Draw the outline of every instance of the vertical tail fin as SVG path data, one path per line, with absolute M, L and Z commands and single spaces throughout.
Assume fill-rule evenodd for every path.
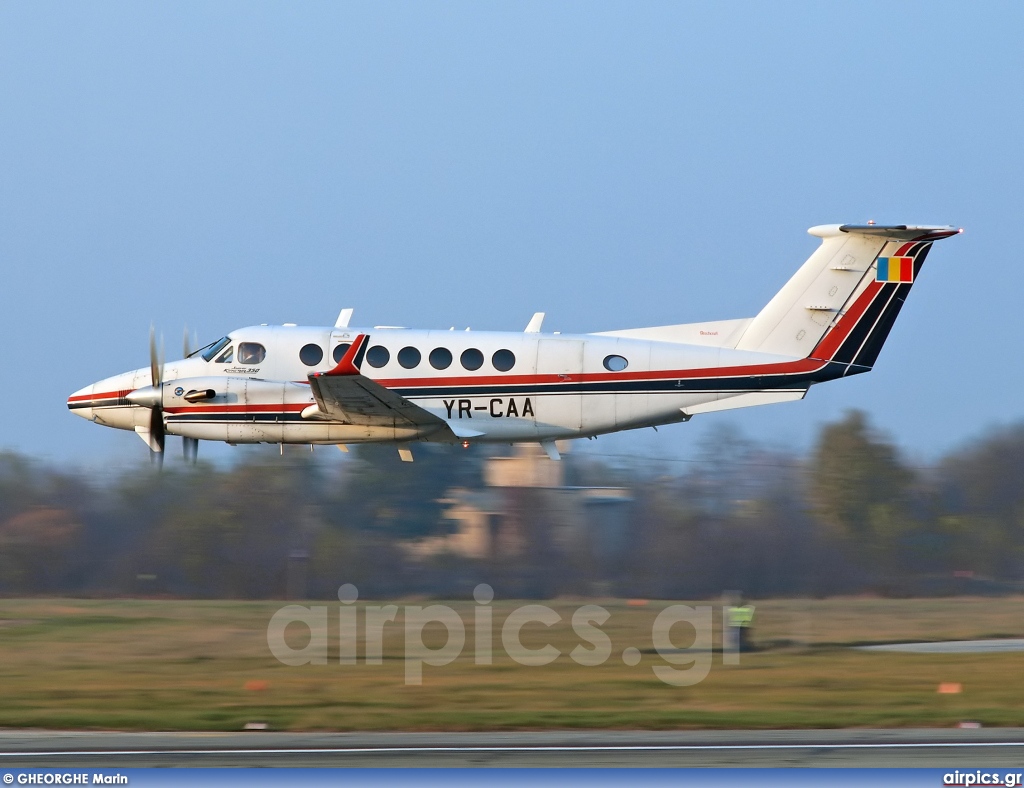
M 933 241 L 959 233 L 953 227 L 932 227 L 857 225 L 828 225 L 811 228 L 810 233 L 823 239 L 819 247 L 781 290 L 751 322 L 737 344 L 737 348 L 803 358 L 810 357 L 868 368 L 872 366 L 915 280 Z

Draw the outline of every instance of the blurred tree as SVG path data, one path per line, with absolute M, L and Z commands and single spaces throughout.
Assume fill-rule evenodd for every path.
M 315 503 L 310 478 L 316 472 L 306 461 L 292 459 L 288 461 L 250 462 L 219 473 L 215 472 L 191 478 L 189 494 L 176 499 L 161 518 L 151 544 L 158 561 L 179 585 L 203 596 L 249 597 L 272 596 L 283 597 L 288 558 L 292 550 L 307 550 L 312 535 L 307 532 L 309 506 Z
M 38 480 L 41 473 L 28 458 L 9 452 L 1 452 L 0 457 L 0 522 L 5 520 L 35 504 L 42 502 L 41 492 L 38 488 Z
M 355 462 L 348 476 L 343 495 L 327 515 L 333 522 L 349 524 L 361 529 L 386 533 L 393 538 L 422 536 L 437 532 L 442 525 L 440 501 L 450 488 L 458 486 L 474 488 L 482 486 L 482 461 L 486 451 L 478 447 L 466 448 L 426 444 L 415 444 L 415 461 L 411 463 L 402 462 L 394 446 L 365 444 L 354 447 Z
M 417 444 L 414 464 L 401 463 L 393 446 L 360 446 L 351 461 L 293 449 L 281 457 L 256 448 L 240 455 L 237 464 L 92 473 L 55 468 L 16 454 L 0 453 L 0 594 L 171 594 L 184 597 L 278 598 L 285 593 L 289 561 L 308 554 L 308 590 L 319 598 L 333 598 L 342 582 L 356 583 L 362 599 L 416 593 L 467 595 L 477 582 L 491 582 L 500 594 L 608 593 L 667 598 L 708 598 L 735 587 L 752 596 L 845 593 L 870 590 L 899 594 L 1015 590 L 1024 575 L 1024 425 L 997 430 L 944 458 L 933 471 L 919 474 L 905 464 L 895 446 L 872 430 L 864 414 L 853 412 L 825 427 L 807 459 L 759 446 L 723 427 L 702 444 L 698 461 L 657 466 L 645 460 L 608 466 L 599 459 L 567 456 L 567 484 L 624 486 L 633 492 L 625 536 L 609 557 L 584 540 L 557 540 L 549 499 L 528 493 L 503 497 L 506 515 L 516 521 L 523 541 L 515 559 L 480 560 L 444 553 L 426 561 L 415 557 L 406 540 L 447 530 L 439 502 L 453 486 L 479 491 L 486 450 Z
M 939 518 L 939 532 L 944 539 L 942 546 L 945 567 L 950 570 L 964 570 L 1004 580 L 1024 578 L 1024 428 L 1023 424 L 991 433 L 946 457 L 939 465 L 936 481 Z
M 79 541 L 83 530 L 74 513 L 64 509 L 33 507 L 10 518 L 0 525 L 0 588 L 21 593 L 58 593 L 79 580 L 75 575 L 81 564 L 78 553 Z
M 809 470 L 813 508 L 820 520 L 840 536 L 877 570 L 893 570 L 907 557 L 903 553 L 908 534 L 919 525 L 911 516 L 910 505 L 916 475 L 903 464 L 895 447 L 871 429 L 864 413 L 856 410 L 847 413 L 843 420 L 824 426 L 811 459 Z

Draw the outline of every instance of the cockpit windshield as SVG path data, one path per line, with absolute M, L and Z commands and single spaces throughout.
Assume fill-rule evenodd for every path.
M 208 362 L 212 360 L 230 341 L 230 337 L 223 337 L 200 351 L 196 351 L 197 354 L 201 352 L 202 358 Z

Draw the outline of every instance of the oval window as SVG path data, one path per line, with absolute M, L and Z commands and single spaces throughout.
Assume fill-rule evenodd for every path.
M 399 364 L 406 369 L 412 369 L 419 365 L 421 358 L 421 354 L 419 350 L 414 347 L 408 346 L 403 348 L 398 352 L 397 357 Z
M 452 354 L 447 348 L 439 347 L 431 351 L 428 358 L 432 367 L 439 370 L 447 369 L 451 364 L 453 360 Z
M 515 364 L 515 357 L 511 350 L 505 349 L 500 349 L 493 354 L 492 359 L 492 363 L 495 369 L 503 372 L 511 370 Z
M 390 361 L 390 353 L 385 347 L 378 345 L 369 349 L 366 354 L 366 360 L 372 367 L 381 368 L 385 366 Z
M 345 354 L 351 346 L 351 343 L 341 343 L 334 348 L 332 356 L 336 364 L 340 363 Z
M 322 348 L 318 345 L 312 343 L 303 346 L 299 352 L 299 357 L 303 364 L 310 366 L 315 366 L 321 362 L 324 354 Z
M 483 354 L 479 349 L 471 348 L 464 351 L 461 355 L 460 360 L 462 365 L 465 369 L 473 371 L 481 368 L 484 358 Z
M 606 369 L 613 372 L 617 372 L 625 370 L 628 365 L 628 361 L 624 357 L 617 355 L 610 355 L 605 357 L 603 364 Z
M 238 363 L 248 365 L 253 365 L 261 363 L 266 358 L 266 349 L 261 343 L 241 342 L 238 347 L 237 358 Z

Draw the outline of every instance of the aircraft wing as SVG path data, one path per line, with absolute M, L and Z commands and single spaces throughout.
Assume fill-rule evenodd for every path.
M 361 374 L 360 367 L 369 343 L 369 335 L 359 334 L 337 366 L 330 371 L 310 374 L 308 378 L 319 411 L 326 417 L 347 423 L 372 426 L 415 426 L 430 429 L 451 429 L 446 421 Z

